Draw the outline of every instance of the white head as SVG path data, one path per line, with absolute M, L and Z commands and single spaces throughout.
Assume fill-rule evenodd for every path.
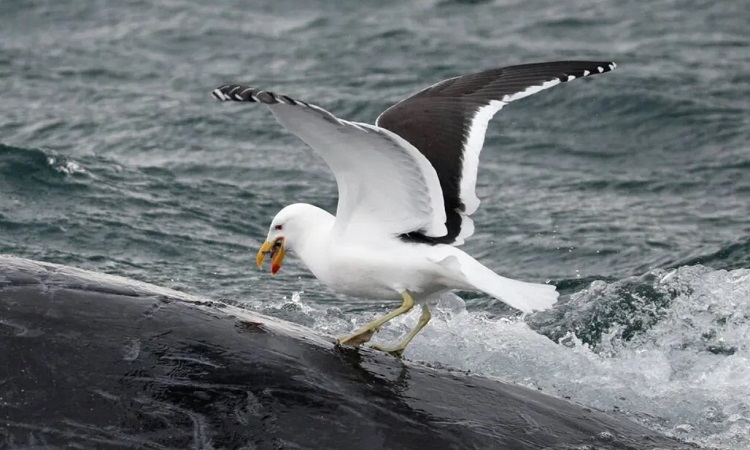
M 319 230 L 321 226 L 330 226 L 334 218 L 328 212 L 309 204 L 300 203 L 287 206 L 277 213 L 270 226 L 266 240 L 261 247 L 258 253 L 256 263 L 261 267 L 266 255 L 270 253 L 271 263 L 271 273 L 276 274 L 280 269 L 287 251 L 298 251 L 304 244 L 309 236 Z

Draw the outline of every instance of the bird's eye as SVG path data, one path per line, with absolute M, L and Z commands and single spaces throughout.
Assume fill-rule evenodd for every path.
M 276 230 L 282 230 L 283 228 L 284 227 L 280 224 L 278 225 L 277 225 L 273 228 Z

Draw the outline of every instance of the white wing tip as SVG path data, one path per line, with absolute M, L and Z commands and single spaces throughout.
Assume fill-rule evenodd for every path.
M 473 235 L 475 231 L 475 225 L 473 219 L 468 215 L 469 213 L 467 208 L 467 213 L 461 214 L 461 226 L 460 231 L 458 235 L 452 245 L 456 246 L 460 246 L 464 244 L 466 239 L 467 239 Z M 478 200 L 477 202 L 477 208 L 478 206 Z

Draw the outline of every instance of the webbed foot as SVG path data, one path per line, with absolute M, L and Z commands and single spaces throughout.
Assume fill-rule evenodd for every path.
M 386 348 L 376 344 L 373 344 L 368 347 L 382 352 L 387 353 L 393 356 L 399 358 L 403 358 L 403 353 L 406 347 L 406 346 L 397 345 L 397 346 L 390 348 Z
M 359 346 L 370 341 L 372 337 L 378 330 L 377 328 L 369 328 L 367 329 L 361 329 L 354 333 L 350 335 L 341 337 L 336 340 L 336 344 L 340 346 L 352 346 L 354 347 Z

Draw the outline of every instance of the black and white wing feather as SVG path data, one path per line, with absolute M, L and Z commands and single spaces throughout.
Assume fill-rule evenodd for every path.
M 418 241 L 459 245 L 473 233 L 474 227 L 469 215 L 475 212 L 479 205 L 475 190 L 479 158 L 489 120 L 508 103 L 531 95 L 551 87 L 574 79 L 611 71 L 616 67 L 614 62 L 574 61 L 560 61 L 520 65 L 494 69 L 444 80 L 425 89 L 390 107 L 377 118 L 376 125 L 389 130 L 404 138 L 425 155 L 437 172 L 444 199 L 447 233 L 437 239 L 419 232 L 410 233 L 405 237 Z
M 436 171 L 425 156 L 404 139 L 392 132 L 372 125 L 342 120 L 320 107 L 286 96 L 241 85 L 226 85 L 213 90 L 213 95 L 220 100 L 258 102 L 267 105 L 281 124 L 315 150 L 330 166 L 337 181 L 339 196 L 336 218 L 337 234 L 343 238 L 355 236 L 366 237 L 374 233 L 400 235 L 418 230 L 425 235 L 438 237 L 446 234 L 446 218 L 441 190 Z
M 507 104 L 567 81 L 614 70 L 614 62 L 574 61 L 559 61 L 504 67 L 444 80 L 418 92 L 384 111 L 373 125 L 344 120 L 317 106 L 285 96 L 242 85 L 225 85 L 212 92 L 220 100 L 260 102 L 268 106 L 281 124 L 319 153 L 335 173 L 339 191 L 336 225 L 340 234 L 383 232 L 400 235 L 406 240 L 435 244 L 440 243 L 459 245 L 475 231 L 470 215 L 480 206 L 475 191 L 479 159 L 489 120 Z

